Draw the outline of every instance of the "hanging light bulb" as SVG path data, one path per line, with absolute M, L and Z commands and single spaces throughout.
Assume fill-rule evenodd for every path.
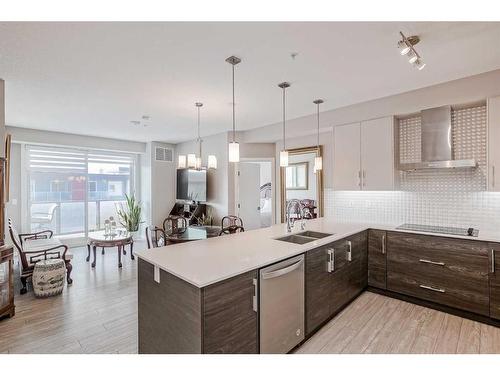
M 398 42 L 398 48 L 400 49 L 400 53 L 401 55 L 405 55 L 409 53 L 411 49 L 409 45 L 403 40 L 402 40 Z
M 283 98 L 283 148 L 280 152 L 280 167 L 287 167 L 289 163 L 288 151 L 286 149 L 286 89 L 290 87 L 290 83 L 286 82 L 281 82 L 283 83 L 278 84 L 278 87 L 282 88 Z
M 413 64 L 418 58 L 417 54 L 415 52 L 411 51 L 407 56 L 408 56 L 409 60 L 408 60 L 410 64 Z
M 186 155 L 179 155 L 178 158 L 178 169 L 182 169 L 186 168 Z
M 188 154 L 187 157 L 187 167 L 190 168 L 196 168 L 196 155 L 194 154 Z
M 232 56 L 224 60 L 232 65 L 232 142 L 229 143 L 228 150 L 228 156 L 229 162 L 239 162 L 240 159 L 239 154 L 239 143 L 235 139 L 235 80 L 234 78 L 235 66 L 241 62 L 241 59 L 235 56 Z
M 425 69 L 423 68 L 427 65 L 422 61 L 423 60 L 419 58 L 417 59 L 416 59 L 413 65 L 415 67 L 419 70 Z
M 207 166 L 208 169 L 217 169 L 217 159 L 215 155 L 208 155 L 208 159 Z
M 313 101 L 313 103 L 317 105 L 317 147 L 319 152 L 320 147 L 319 144 L 320 144 L 319 140 L 320 134 L 320 104 L 324 103 L 323 99 L 318 99 Z M 317 171 L 321 171 L 323 167 L 322 160 L 322 156 L 316 156 L 314 162 L 314 168 L 313 170 L 315 174 Z

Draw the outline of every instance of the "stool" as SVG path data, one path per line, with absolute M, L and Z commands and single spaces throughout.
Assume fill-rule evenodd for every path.
M 61 294 L 64 287 L 64 281 L 66 269 L 65 263 L 63 259 L 50 259 L 46 260 L 41 260 L 35 264 L 32 277 L 32 282 L 34 293 L 36 297 L 47 297 Z

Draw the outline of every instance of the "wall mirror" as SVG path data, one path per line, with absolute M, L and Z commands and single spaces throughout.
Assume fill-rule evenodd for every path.
M 293 149 L 288 149 L 289 157 L 289 163 L 287 167 L 282 167 L 280 175 L 281 187 L 281 222 L 286 222 L 286 208 L 289 201 L 293 199 L 298 199 L 304 208 L 305 219 L 312 219 L 323 216 L 323 190 L 322 171 L 314 172 L 314 159 L 318 156 L 322 156 L 322 149 L 320 145 L 319 147 L 309 147 Z M 293 208 L 290 213 L 292 219 L 301 217 L 298 208 Z

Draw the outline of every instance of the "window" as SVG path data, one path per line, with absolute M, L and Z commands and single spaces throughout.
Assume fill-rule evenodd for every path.
M 134 155 L 122 153 L 99 152 L 76 149 L 27 145 L 27 160 L 29 175 L 29 187 L 28 218 L 31 230 L 50 229 L 56 234 L 80 234 L 84 236 L 90 231 L 103 229 L 104 220 L 110 216 L 116 216 L 116 206 L 125 200 L 125 195 L 130 193 L 133 188 L 134 168 L 136 159 Z
M 307 161 L 302 163 L 298 163 L 292 164 L 286 167 L 286 190 L 308 190 L 308 165 Z

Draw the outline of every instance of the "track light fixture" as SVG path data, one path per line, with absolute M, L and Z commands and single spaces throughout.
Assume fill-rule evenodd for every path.
M 419 36 L 414 35 L 407 38 L 400 30 L 400 34 L 402 38 L 397 45 L 401 55 L 407 56 L 410 64 L 419 70 L 422 70 L 426 65 L 423 61 L 421 57 L 415 49 L 414 47 L 420 40 Z

